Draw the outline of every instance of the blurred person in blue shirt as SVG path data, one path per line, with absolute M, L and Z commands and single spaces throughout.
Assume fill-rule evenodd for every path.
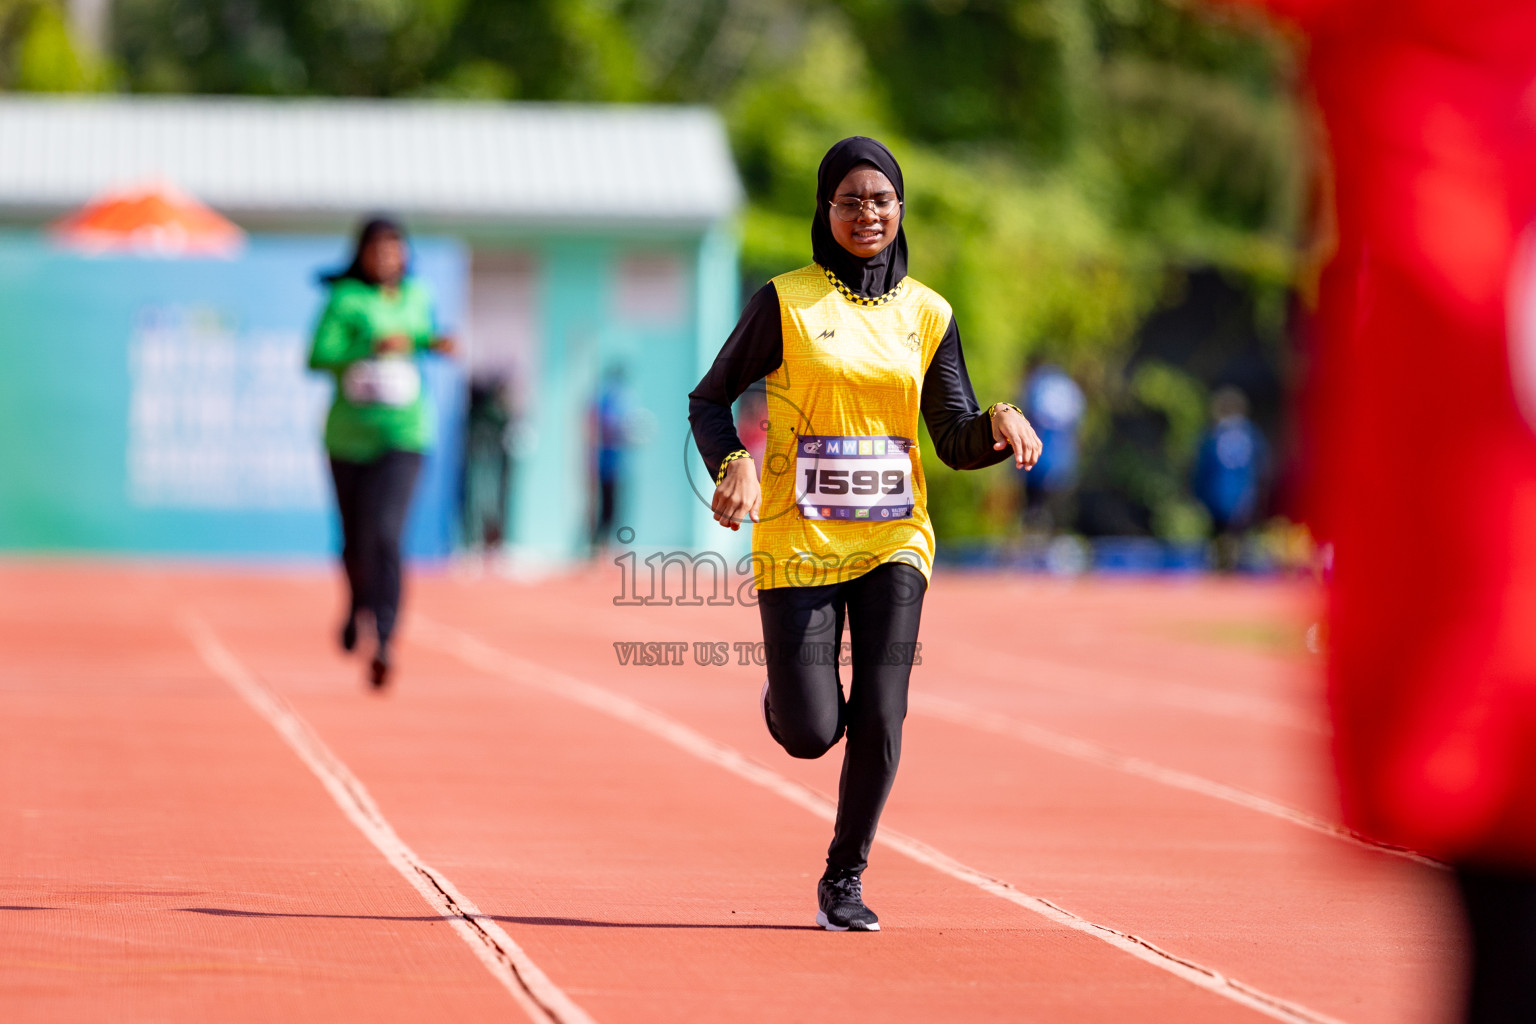
M 1033 424 L 1044 446 L 1042 454 L 1033 468 L 1022 473 L 1025 493 L 1025 521 L 1027 526 L 1047 532 L 1068 525 L 1072 519 L 1069 505 L 1077 480 L 1079 460 L 1078 435 L 1086 407 L 1084 395 L 1077 383 L 1058 364 L 1034 363 L 1027 375 L 1021 402 L 1026 418 Z
M 1201 442 L 1194 473 L 1194 495 L 1209 511 L 1219 543 L 1228 541 L 1251 526 L 1259 514 L 1264 477 L 1268 461 L 1268 446 L 1262 434 L 1247 416 L 1248 404 L 1245 395 L 1236 387 L 1219 388 L 1211 399 L 1212 424 Z M 1224 564 L 1230 564 L 1230 558 L 1221 558 Z
M 627 449 L 631 442 L 632 403 L 623 366 L 614 365 L 606 372 L 593 409 L 594 430 L 596 445 L 597 513 L 593 524 L 592 544 L 595 549 L 607 543 L 612 532 L 620 500 L 620 491 L 623 484 Z

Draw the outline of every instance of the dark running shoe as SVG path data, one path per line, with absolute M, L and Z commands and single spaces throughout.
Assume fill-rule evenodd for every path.
M 381 645 L 370 663 L 369 680 L 374 690 L 382 690 L 388 683 L 391 667 L 389 650 Z
M 818 898 L 819 908 L 815 922 L 824 929 L 831 931 L 880 931 L 877 915 L 865 905 L 862 899 L 862 884 L 859 875 L 837 877 L 823 877 L 818 884 Z
M 358 628 L 355 614 L 349 616 L 342 628 L 340 635 L 340 642 L 343 650 L 350 653 L 355 649 L 358 637 Z

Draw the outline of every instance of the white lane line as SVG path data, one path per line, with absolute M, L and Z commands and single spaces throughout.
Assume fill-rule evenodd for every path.
M 937 695 L 914 693 L 909 698 L 913 711 L 955 724 L 1008 737 L 1071 758 L 1219 800 L 1254 811 L 1375 851 L 1395 856 L 1438 869 L 1446 869 L 1443 863 L 1408 849 L 1372 840 L 1346 827 L 1270 799 L 1207 778 L 1119 753 L 1099 745 L 1000 714 L 986 711 Z
M 360 781 L 280 694 L 263 682 L 234 655 L 201 618 L 184 612 L 178 623 L 206 665 L 265 719 L 319 780 L 343 813 L 434 910 L 443 916 L 495 978 L 503 984 L 531 1019 L 542 1024 L 594 1024 L 592 1018 L 563 993 L 496 922 L 482 913 L 444 875 L 428 865 L 401 840 Z
M 1079 697 L 1089 694 L 1139 704 L 1159 704 L 1218 717 L 1225 717 L 1288 728 L 1316 735 L 1328 736 L 1327 726 L 1274 699 L 1255 695 L 1224 692 L 1165 680 L 1148 680 L 1112 671 L 982 647 L 972 648 L 986 658 L 980 668 L 971 663 L 970 668 L 997 679 Z
M 426 620 L 418 612 L 413 619 L 412 638 L 452 655 L 479 670 L 580 705 L 636 727 L 692 755 L 743 778 L 828 821 L 835 819 L 835 804 L 823 794 L 787 778 L 738 751 L 624 695 L 498 649 L 462 631 Z M 1337 1019 L 1265 992 L 1131 934 L 1092 922 L 1043 898 L 1027 895 L 1007 882 L 970 867 L 916 839 L 883 826 L 875 841 L 924 865 L 1040 915 L 1057 924 L 1091 936 L 1190 983 L 1277 1020 L 1307 1024 L 1343 1024 Z

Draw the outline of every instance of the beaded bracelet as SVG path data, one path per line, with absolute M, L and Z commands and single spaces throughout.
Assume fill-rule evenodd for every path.
M 725 456 L 721 462 L 718 469 L 715 484 L 720 484 L 724 478 L 729 464 L 734 461 L 745 458 L 751 458 L 751 453 L 745 450 L 739 449 Z

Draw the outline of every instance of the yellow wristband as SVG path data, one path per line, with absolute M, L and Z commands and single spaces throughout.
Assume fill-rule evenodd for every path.
M 988 410 L 989 417 L 995 417 L 999 409 L 1010 409 L 1022 415 L 1022 411 L 1016 406 L 1010 403 L 1004 402 L 998 402 L 990 406 Z
M 750 452 L 739 449 L 728 454 L 721 462 L 717 472 L 716 481 L 717 486 L 723 481 L 727 468 L 731 462 L 744 458 L 751 458 Z

